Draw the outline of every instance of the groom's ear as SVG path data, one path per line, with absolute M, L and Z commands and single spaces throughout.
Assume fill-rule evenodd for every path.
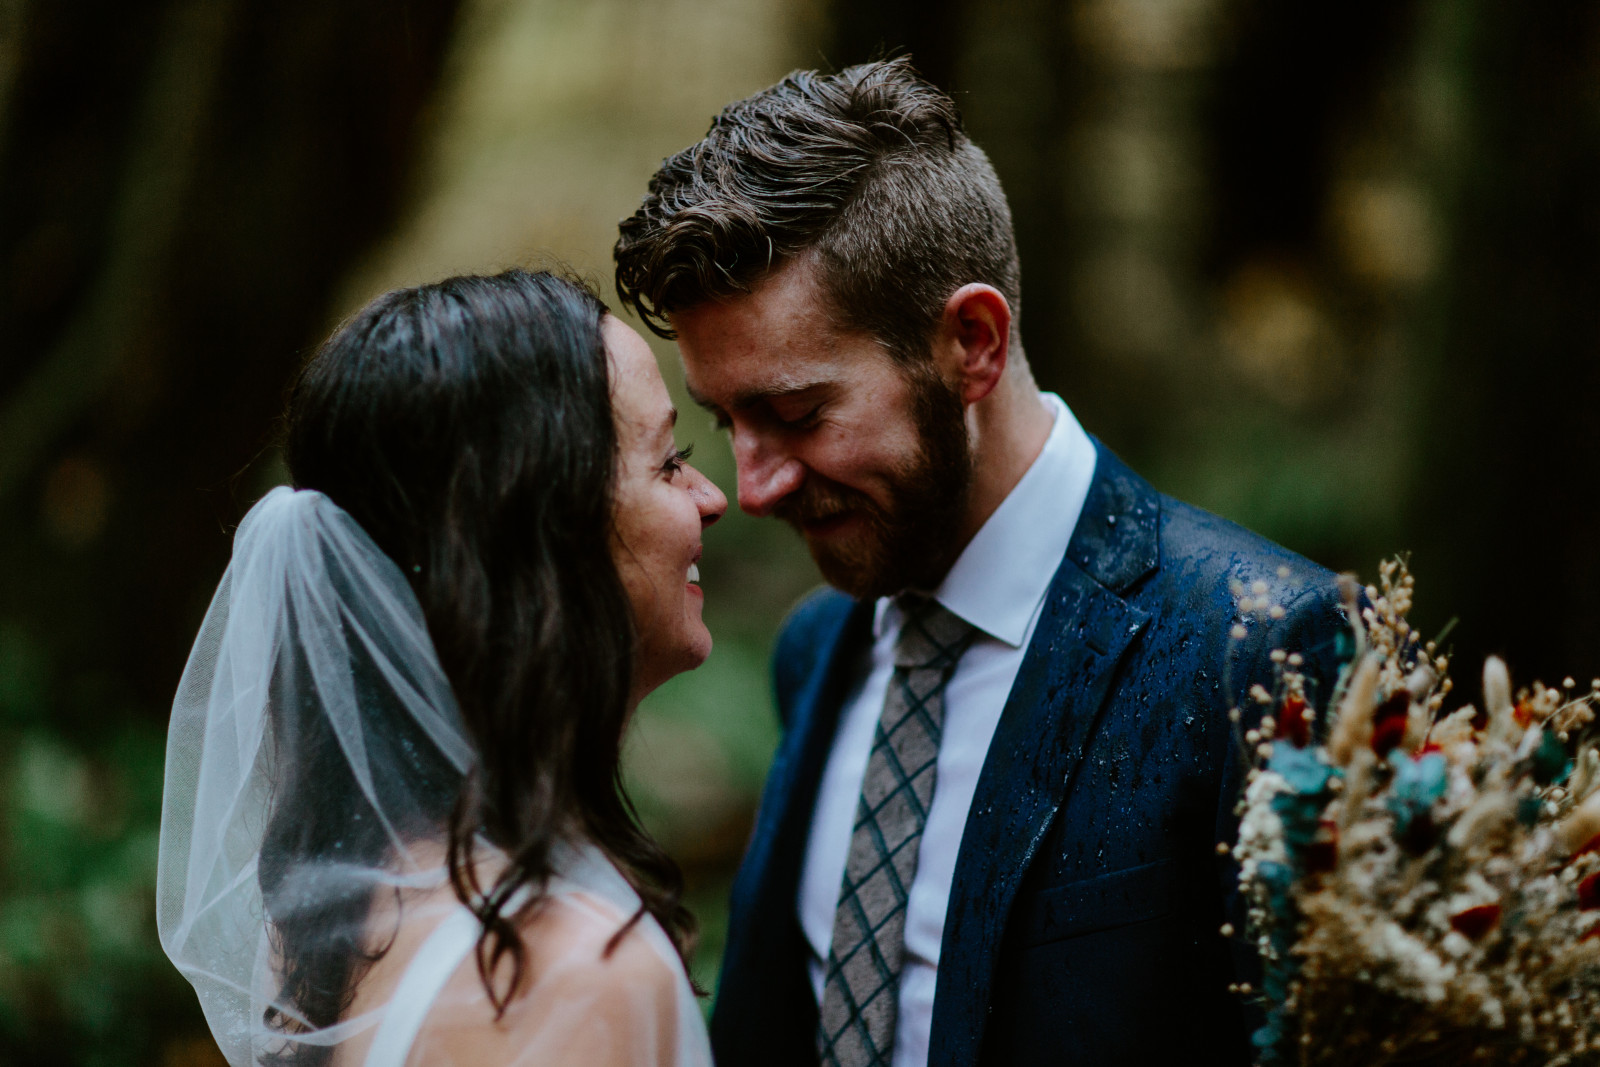
M 1012 312 L 1004 296 L 994 287 L 979 282 L 960 287 L 946 302 L 936 345 L 935 358 L 960 386 L 963 402 L 970 405 L 989 395 L 999 383 L 1007 365 Z

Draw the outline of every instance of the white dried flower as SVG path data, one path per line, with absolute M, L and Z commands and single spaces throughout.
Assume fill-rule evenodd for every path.
M 1510 743 L 1520 731 L 1515 721 L 1508 668 L 1500 657 L 1490 656 L 1485 661 L 1483 672 L 1483 687 L 1485 706 L 1489 719 L 1487 737 L 1490 742 L 1504 741 Z

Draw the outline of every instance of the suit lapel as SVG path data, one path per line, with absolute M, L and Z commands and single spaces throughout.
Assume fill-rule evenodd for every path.
M 978 1062 L 997 956 L 1010 908 L 1025 870 L 1065 798 L 1097 724 L 1117 663 L 1148 620 L 1148 614 L 1127 604 L 1121 594 L 1158 565 L 1159 497 L 1098 442 L 1095 478 L 1064 559 L 1053 580 L 1032 639 L 1002 713 L 977 786 L 961 844 L 946 913 L 930 1039 L 930 1067 L 956 1067 Z

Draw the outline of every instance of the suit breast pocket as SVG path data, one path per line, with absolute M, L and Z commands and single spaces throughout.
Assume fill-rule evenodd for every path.
M 1017 910 L 1013 913 L 1012 926 L 1019 947 L 1025 948 L 1168 916 L 1176 909 L 1178 888 L 1174 883 L 1176 865 L 1170 858 L 1052 887 L 1018 901 Z

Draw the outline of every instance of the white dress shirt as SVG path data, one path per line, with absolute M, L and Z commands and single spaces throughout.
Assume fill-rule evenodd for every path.
M 909 891 L 893 1067 L 923 1067 L 927 1063 L 936 977 L 946 911 L 957 855 L 979 776 L 996 727 L 1038 619 L 1051 580 L 1062 561 L 1089 490 L 1096 462 L 1095 447 L 1064 402 L 1054 394 L 1041 395 L 1055 422 L 1041 453 L 960 555 L 934 596 L 943 606 L 981 631 L 958 663 L 945 691 L 943 731 L 936 769 L 935 792 L 919 848 L 916 871 Z M 819 789 L 798 892 L 799 918 L 811 950 L 810 977 L 820 1006 L 837 905 L 862 783 L 891 674 L 902 616 L 891 598 L 877 601 L 871 655 L 847 697 Z

